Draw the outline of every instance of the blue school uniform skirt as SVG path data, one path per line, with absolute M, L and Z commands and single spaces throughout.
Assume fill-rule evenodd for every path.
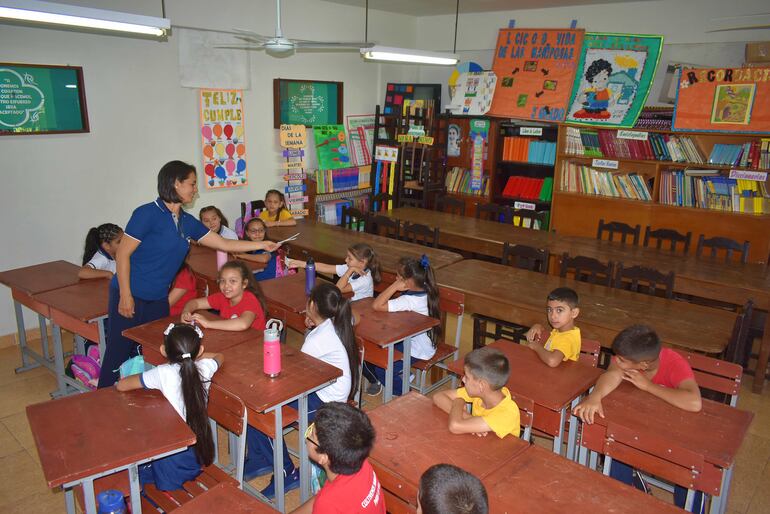
M 143 465 L 139 466 L 139 477 L 141 485 L 150 484 L 154 484 L 156 488 L 162 491 L 167 491 L 180 489 L 184 483 L 194 479 L 200 475 L 202 469 L 196 455 L 194 446 L 190 446 L 185 450 L 179 453 L 159 459 Z

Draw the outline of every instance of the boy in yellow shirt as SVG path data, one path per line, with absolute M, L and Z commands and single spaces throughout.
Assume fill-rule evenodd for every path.
M 544 344 L 540 342 L 545 333 L 544 327 L 538 323 L 532 326 L 526 334 L 527 343 L 538 355 L 543 362 L 551 367 L 557 367 L 561 362 L 570 360 L 577 361 L 579 357 L 581 345 L 581 337 L 579 328 L 575 327 L 575 319 L 579 315 L 578 296 L 574 290 L 566 287 L 560 287 L 550 292 L 547 298 L 547 304 L 546 311 L 549 323 L 552 328 L 550 335 Z
M 508 359 L 500 350 L 489 347 L 484 347 L 475 350 L 465 356 L 463 383 L 465 387 L 437 392 L 433 397 L 434 404 L 449 415 L 448 427 L 451 433 L 456 434 L 470 433 L 481 437 L 493 432 L 501 439 L 510 434 L 518 438 L 520 431 L 520 414 L 518 406 L 511 398 L 510 392 L 505 386 L 510 374 Z M 471 403 L 472 407 L 470 415 L 466 409 L 466 403 Z

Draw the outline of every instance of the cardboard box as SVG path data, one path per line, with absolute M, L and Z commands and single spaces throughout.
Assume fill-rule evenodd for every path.
M 770 63 L 770 41 L 763 42 L 751 42 L 746 44 L 745 57 L 746 62 L 751 63 L 763 62 L 764 63 Z

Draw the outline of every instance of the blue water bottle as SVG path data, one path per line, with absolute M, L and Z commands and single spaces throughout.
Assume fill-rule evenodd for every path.
M 97 502 L 98 514 L 126 514 L 126 504 L 122 492 L 115 490 L 105 490 L 97 495 Z
M 309 296 L 311 292 L 315 285 L 316 275 L 316 270 L 314 261 L 312 257 L 313 256 L 309 256 L 306 262 L 305 273 L 305 290 L 306 296 Z

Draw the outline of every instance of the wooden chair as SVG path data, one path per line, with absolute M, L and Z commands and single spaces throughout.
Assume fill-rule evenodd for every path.
M 571 273 L 574 279 L 580 281 L 610 287 L 612 282 L 613 276 L 614 263 L 610 261 L 606 264 L 596 259 L 583 256 L 570 257 L 568 253 L 565 252 L 562 257 L 560 268 L 560 277 L 566 277 Z
M 662 296 L 669 299 L 673 299 L 674 295 L 674 286 L 675 274 L 672 272 L 665 274 L 655 269 L 641 266 L 624 267 L 622 263 L 617 263 L 613 287 L 656 296 L 660 287 Z
M 694 373 L 696 382 L 703 393 L 714 392 L 725 396 L 727 400 L 724 402 L 736 408 L 743 371 L 742 365 L 682 350 L 674 349 L 680 354 L 687 359 Z M 704 393 L 705 398 L 711 396 Z
M 651 239 L 655 239 L 656 248 L 661 250 L 664 242 L 669 242 L 669 248 L 672 253 L 677 253 L 677 244 L 682 243 L 681 253 L 687 256 L 691 244 L 692 232 L 688 232 L 684 235 L 675 230 L 664 228 L 654 230 L 648 225 L 645 229 L 643 244 L 644 247 L 648 247 Z
M 578 362 L 596 368 L 598 365 L 602 347 L 599 341 L 581 338 L 581 345 L 580 354 L 578 358 Z
M 548 223 L 548 211 L 536 211 L 525 209 L 511 209 L 511 221 L 514 226 L 536 230 L 546 230 Z
M 387 216 L 369 213 L 366 222 L 366 232 L 373 234 L 391 238 L 398 239 L 400 235 L 400 220 L 396 219 L 392 219 Z
M 520 414 L 520 422 L 521 430 L 520 437 L 521 439 L 531 443 L 534 415 L 534 401 L 529 398 L 513 393 L 511 393 L 511 398 L 518 406 Z
M 196 294 L 196 298 L 203 298 L 207 296 L 209 291 L 208 282 L 206 278 L 193 274 L 195 281 Z
M 363 231 L 366 225 L 366 215 L 358 209 L 344 205 L 342 209 L 340 224 L 339 226 L 350 230 Z
M 507 206 L 502 206 L 492 203 L 483 204 L 481 203 L 476 203 L 476 218 L 505 223 L 511 223 L 512 216 L 510 208 Z
M 635 227 L 632 227 L 628 224 L 616 221 L 604 222 L 604 219 L 600 219 L 597 232 L 597 239 L 602 240 L 605 232 L 607 233 L 607 241 L 614 241 L 616 233 L 620 235 L 620 242 L 624 245 L 630 235 L 633 239 L 633 244 L 638 246 L 641 231 L 641 227 L 638 223 Z
M 737 314 L 730 339 L 722 355 L 725 361 L 738 364 L 743 368 L 748 367 L 753 340 L 751 327 L 753 319 L 755 315 L 753 301 L 749 300 Z
M 263 200 L 252 200 L 254 201 L 242 202 L 240 203 L 240 207 L 241 217 L 245 219 L 247 212 L 251 218 L 255 210 L 263 210 L 266 208 L 265 204 Z
M 709 257 L 716 261 L 718 253 L 724 252 L 724 259 L 725 263 L 731 263 L 733 260 L 733 254 L 738 252 L 739 262 L 743 264 L 747 263 L 750 246 L 750 242 L 745 240 L 742 244 L 732 239 L 724 237 L 714 237 L 707 239 L 702 233 L 699 237 L 696 249 L 696 257 L 702 258 L 705 249 L 710 249 Z
M 548 270 L 550 253 L 547 249 L 540 249 L 525 245 L 516 245 L 505 242 L 504 244 L 501 262 L 504 265 L 512 266 L 516 268 L 547 274 Z
M 388 210 L 388 202 L 394 201 L 394 196 L 386 192 L 382 192 L 375 195 L 371 194 L 369 196 L 369 206 L 370 212 L 379 212 L 384 210 Z
M 444 195 L 437 198 L 436 203 L 436 210 L 438 211 L 465 216 L 465 204 L 462 200 L 445 195 Z
M 423 224 L 405 222 L 401 239 L 408 242 L 422 245 L 434 248 L 438 248 L 439 234 L 439 227 L 431 228 Z

